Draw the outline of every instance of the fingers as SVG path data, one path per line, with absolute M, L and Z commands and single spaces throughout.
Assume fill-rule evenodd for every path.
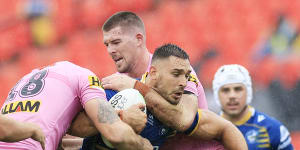
M 111 89 L 112 83 L 111 85 L 112 76 L 113 75 L 102 78 L 101 83 L 104 89 Z
M 139 104 L 136 104 L 139 109 L 143 109 L 147 106 L 146 105 L 142 103 L 137 103 Z
M 142 103 L 138 103 L 140 104 L 137 104 L 139 109 L 143 112 L 145 113 L 146 105 Z
M 37 138 L 37 141 L 40 142 L 42 149 L 45 150 L 45 137 L 42 131 L 41 130 Z
M 103 88 L 106 89 L 113 89 L 114 91 L 114 87 L 113 84 L 107 83 L 102 83 Z
M 123 120 L 123 110 L 117 110 L 117 113 L 121 120 Z
M 108 83 L 117 77 L 121 75 L 115 74 L 114 74 L 103 78 L 102 79 L 101 81 L 103 85 L 103 83 L 107 84 Z
M 43 150 L 45 150 L 45 136 L 41 142 L 40 140 L 41 145 Z
M 129 107 L 129 108 L 138 109 L 142 111 L 146 110 L 145 109 L 146 105 L 142 103 L 139 103 L 135 104 Z
M 106 77 L 102 79 L 101 83 L 104 89 L 106 89 L 119 90 L 117 88 L 117 84 L 113 84 L 115 83 L 114 79 L 115 80 L 113 76 L 112 75 L 107 77 Z
M 137 103 L 139 104 L 136 104 L 139 109 L 144 112 L 146 108 L 146 105 L 142 103 Z

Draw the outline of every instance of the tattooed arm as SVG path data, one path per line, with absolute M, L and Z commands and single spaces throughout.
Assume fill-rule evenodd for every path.
M 85 105 L 85 110 L 87 114 L 94 124 L 99 132 L 111 143 L 117 149 L 122 149 L 127 150 L 131 149 L 142 150 L 148 150 L 146 149 L 152 150 L 153 148 L 149 141 L 136 134 L 135 133 L 133 129 L 128 125 L 126 123 L 122 122 L 113 108 L 106 100 L 104 100 L 96 98 L 96 99 L 89 100 Z

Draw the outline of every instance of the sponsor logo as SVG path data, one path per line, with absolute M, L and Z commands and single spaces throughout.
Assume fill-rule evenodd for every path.
M 257 121 L 258 122 L 260 122 L 266 119 L 265 118 L 263 115 L 259 115 Z
M 188 81 L 193 82 L 197 85 L 195 86 L 198 86 L 198 81 L 197 77 L 193 74 L 190 74 L 188 80 Z
M 3 107 L 2 108 L 1 113 L 4 114 L 8 114 L 18 112 L 38 112 L 40 107 L 41 103 L 40 101 L 32 100 L 27 100 L 23 101 L 17 101 L 7 104 Z
M 99 88 L 103 89 L 103 88 L 99 79 L 97 76 L 89 76 L 88 78 L 89 82 L 89 86 L 93 88 Z
M 259 133 L 255 130 L 252 130 L 248 131 L 245 135 L 245 136 L 249 142 L 249 143 L 253 143 L 256 142 L 256 138 L 258 134 Z

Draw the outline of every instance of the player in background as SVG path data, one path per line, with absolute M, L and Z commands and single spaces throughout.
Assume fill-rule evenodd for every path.
M 129 76 L 133 78 L 140 78 L 145 72 L 149 71 L 151 64 L 151 60 L 152 54 L 148 50 L 146 46 L 146 33 L 143 21 L 142 22 L 141 18 L 132 12 L 118 12 L 114 14 L 109 18 L 106 21 L 102 27 L 103 37 L 103 41 L 107 48 L 109 54 L 115 62 L 116 68 L 119 73 L 127 74 Z M 204 91 L 202 85 L 198 79 L 196 74 L 193 69 L 191 75 L 192 77 L 190 81 L 189 80 L 185 89 L 186 92 L 182 95 L 182 101 L 186 104 L 182 106 L 188 106 L 189 113 L 194 114 L 196 113 L 198 108 L 207 109 L 207 104 Z M 216 149 L 221 146 L 219 143 L 212 141 L 199 141 L 185 135 L 179 134 L 167 141 L 168 145 L 165 149 L 172 149 L 174 146 L 178 149 L 212 149 Z M 164 122 L 174 123 L 173 120 L 177 120 L 176 116 L 172 115 L 168 111 L 164 111 L 156 109 L 153 114 L 154 115 L 161 120 L 164 120 Z
M 214 113 L 207 110 L 202 110 L 198 109 L 196 113 L 192 114 L 187 110 L 182 108 L 185 104 L 182 99 L 187 82 L 190 78 L 191 69 L 188 56 L 182 49 L 175 45 L 171 44 L 167 44 L 157 48 L 153 56 L 150 71 L 145 74 L 142 79 L 141 82 L 122 74 L 116 74 L 103 79 L 103 88 L 112 89 L 119 91 L 129 88 L 135 88 L 143 95 L 146 101 L 148 112 L 148 120 L 146 128 L 141 133 L 142 136 L 150 140 L 155 148 L 155 150 L 159 149 L 161 143 L 162 144 L 173 129 L 177 130 L 177 131 L 199 139 L 210 140 L 214 139 L 221 140 L 227 149 L 232 150 L 246 150 L 247 146 L 242 134 L 240 132 L 233 124 L 220 117 Z M 155 118 L 156 116 L 151 114 L 157 109 L 161 109 L 161 111 L 168 111 L 171 109 L 176 111 L 171 111 L 173 116 L 177 116 L 177 120 L 173 120 L 174 122 L 162 122 L 168 125 L 163 128 L 160 128 L 161 123 Z M 123 115 L 121 118 L 131 121 L 125 117 L 132 117 Z M 177 110 L 182 110 L 179 114 Z M 125 123 L 132 124 L 129 121 Z M 85 150 L 92 150 L 90 149 L 82 149 Z
M 247 142 L 249 150 L 293 150 L 293 147 L 291 143 L 291 138 L 289 132 L 285 126 L 277 120 L 263 113 L 257 111 L 249 105 L 252 100 L 252 85 L 251 78 L 246 68 L 240 65 L 234 64 L 229 65 L 225 65 L 220 67 L 215 74 L 213 82 L 213 87 L 214 97 L 218 105 L 221 106 L 222 111 L 221 115 L 226 119 L 234 123 L 243 134 Z
M 40 127 L 32 123 L 20 122 L 12 119 L 3 115 L 0 115 L 0 141 L 7 142 L 15 142 L 23 140 L 28 138 L 32 138 L 34 140 L 38 141 L 41 145 L 44 150 L 45 148 L 45 137 L 43 132 Z
M 89 70 L 76 65 L 66 61 L 64 62 L 57 62 L 55 65 L 46 67 L 42 69 L 36 69 L 26 75 L 14 86 L 9 94 L 7 99 L 1 109 L 2 114 L 19 121 L 35 123 L 41 127 L 46 137 L 45 144 L 45 150 L 55 150 L 76 114 L 84 108 L 87 114 L 91 119 L 99 132 L 118 149 L 152 149 L 152 146 L 149 141 L 135 134 L 132 128 L 120 120 L 118 116 L 112 107 L 106 100 L 104 91 L 100 85 L 100 81 L 94 73 Z M 41 145 L 37 142 L 30 139 L 26 139 L 22 141 L 14 143 L 10 143 L 0 142 L 0 149 L 10 150 L 37 150 L 41 149 Z

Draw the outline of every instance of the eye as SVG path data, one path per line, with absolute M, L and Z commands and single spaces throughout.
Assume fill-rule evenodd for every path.
M 236 86 L 235 91 L 239 92 L 243 90 L 243 87 L 237 87 Z
M 113 45 L 117 45 L 121 42 L 119 41 L 113 41 L 112 43 Z
M 229 91 L 229 88 L 223 88 L 222 87 L 221 92 L 226 93 L 230 92 Z
M 178 73 L 172 73 L 174 77 L 179 77 L 180 74 Z

